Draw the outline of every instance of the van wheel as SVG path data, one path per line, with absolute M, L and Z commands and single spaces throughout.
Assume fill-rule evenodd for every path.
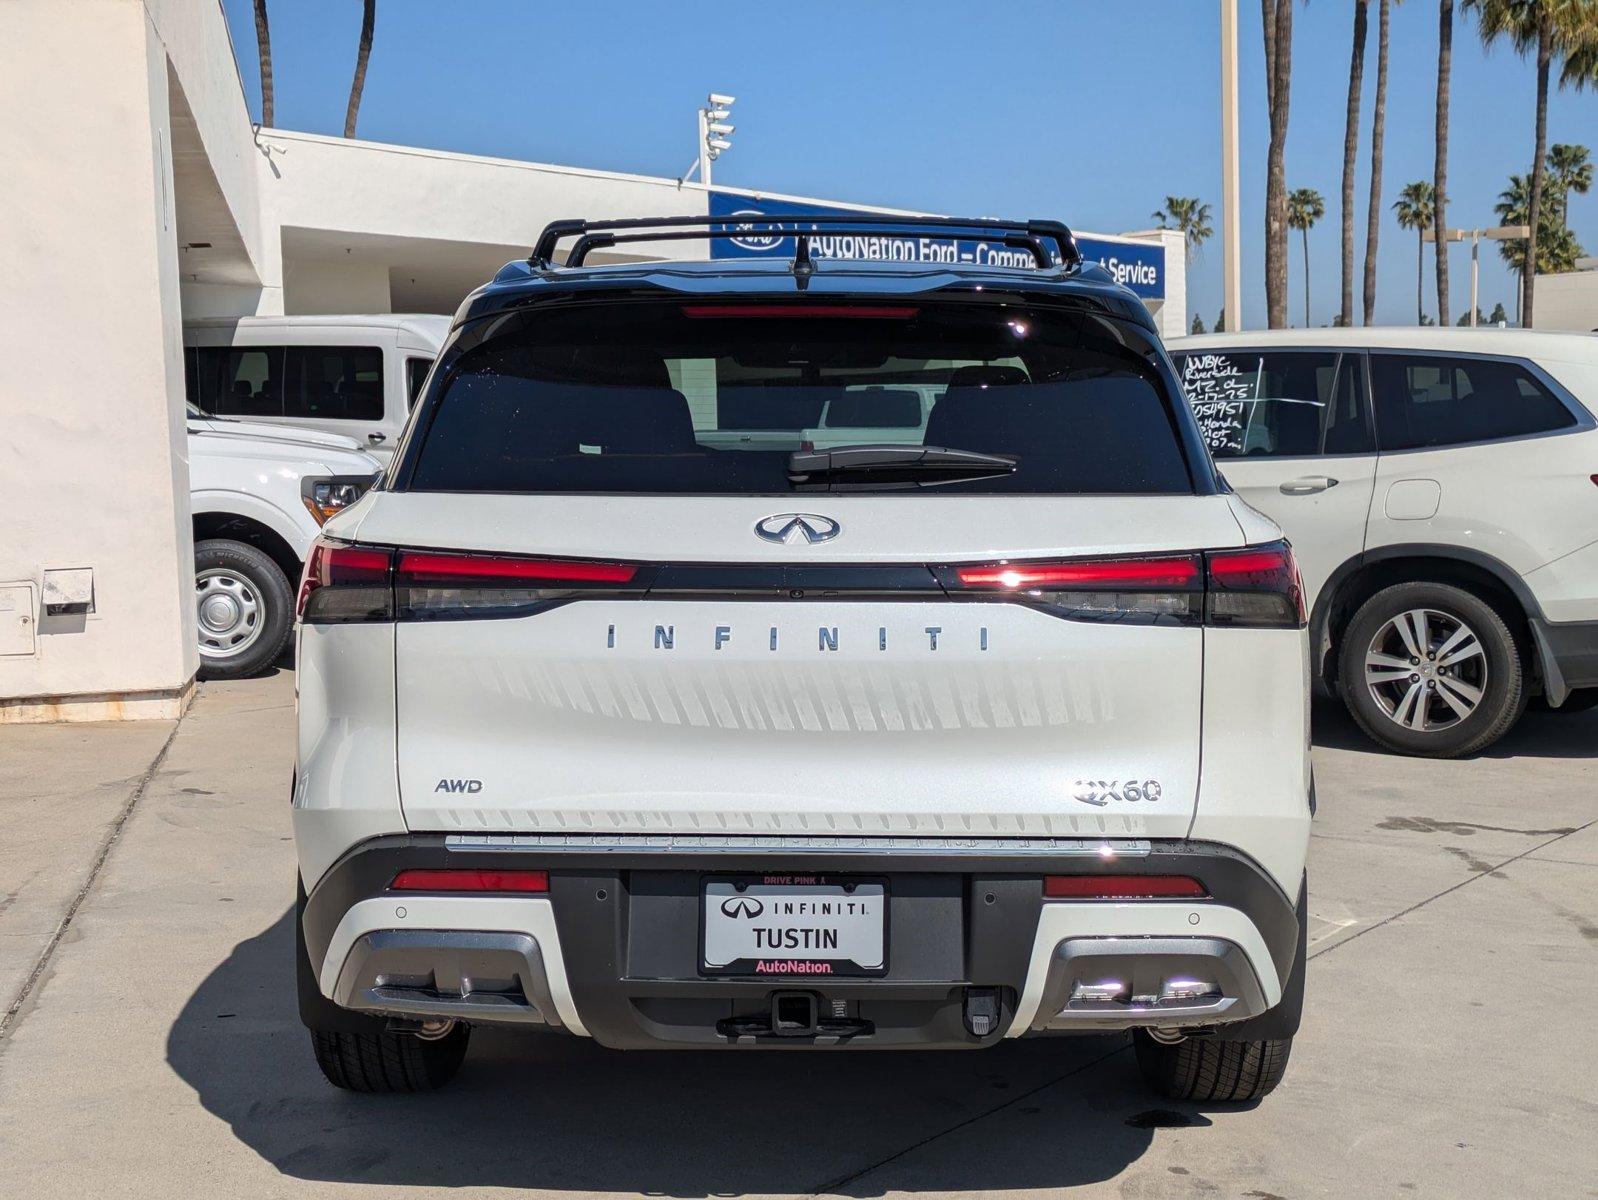
M 330 1083 L 344 1090 L 367 1093 L 408 1093 L 434 1090 L 448 1083 L 457 1074 L 466 1054 L 470 1028 L 458 1023 L 450 1032 L 437 1040 L 424 1040 L 412 1034 L 378 1031 L 368 1032 L 312 1031 L 311 1038 L 317 1065 Z
M 195 579 L 201 679 L 228 679 L 249 676 L 269 666 L 283 650 L 293 630 L 293 592 L 282 570 L 271 558 L 254 546 L 229 539 L 209 539 L 195 544 Z
M 1407 582 L 1385 588 L 1365 602 L 1342 632 L 1339 660 L 1340 689 L 1352 717 L 1369 736 L 1387 749 L 1415 756 L 1450 757 L 1475 753 L 1497 741 L 1519 718 L 1527 703 L 1523 664 L 1516 638 L 1496 611 L 1478 596 L 1455 586 L 1430 582 Z
M 1162 1096 L 1174 1100 L 1197 1102 L 1246 1102 L 1259 1099 L 1274 1090 L 1284 1077 L 1293 1038 L 1244 1041 L 1227 1041 L 1198 1037 L 1170 1044 L 1157 1041 L 1144 1030 L 1134 1030 L 1134 1046 L 1139 1068 L 1147 1086 Z

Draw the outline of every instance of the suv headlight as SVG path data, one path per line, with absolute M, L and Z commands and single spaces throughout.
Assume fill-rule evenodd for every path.
M 324 525 L 335 514 L 353 504 L 376 482 L 378 474 L 371 475 L 307 477 L 302 480 L 302 500 L 318 526 Z

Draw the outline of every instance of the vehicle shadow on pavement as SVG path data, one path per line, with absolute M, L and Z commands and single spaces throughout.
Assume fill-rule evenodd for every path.
M 294 1008 L 292 909 L 262 933 L 239 944 L 191 996 L 167 1037 L 167 1062 L 241 1142 L 294 1179 L 424 1187 L 488 1186 L 692 1197 L 749 1193 L 826 1193 L 874 1197 L 888 1188 L 940 1192 L 1061 1188 L 1115 1177 L 1144 1153 L 1157 1127 L 1210 1125 L 1194 1107 L 1157 1101 L 1143 1089 L 1125 1038 L 1036 1039 L 980 1052 L 617 1052 L 562 1035 L 477 1032 L 462 1074 L 444 1092 L 417 1096 L 363 1096 L 337 1092 L 321 1078 Z
M 1558 758 L 1598 758 L 1598 709 L 1564 713 L 1529 708 L 1519 721 L 1497 742 L 1473 757 L 1503 759 L 1527 757 Z M 1312 707 L 1312 741 L 1316 748 L 1356 751 L 1381 756 L 1386 753 L 1357 726 L 1340 701 L 1317 696 Z

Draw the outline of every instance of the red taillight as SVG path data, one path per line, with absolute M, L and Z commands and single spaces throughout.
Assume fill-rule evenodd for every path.
M 310 623 L 328 623 L 388 619 L 389 574 L 392 558 L 391 551 L 342 544 L 319 538 L 314 541 L 303 572 L 297 602 L 297 618 Z
M 426 869 L 410 869 L 399 871 L 389 886 L 392 891 L 466 892 L 492 893 L 547 893 L 549 889 L 548 871 L 541 870 Z
M 1032 562 L 956 568 L 959 583 L 967 587 L 992 587 L 1010 590 L 1044 589 L 1059 590 L 1112 590 L 1124 588 L 1186 588 L 1195 585 L 1201 577 L 1198 556 L 1189 555 L 1169 558 L 1036 563 Z
M 435 584 L 457 587 L 475 586 L 561 584 L 622 584 L 631 582 L 639 568 L 628 564 L 589 561 L 401 551 L 395 581 L 400 584 L 421 585 Z
M 681 312 L 689 318 L 786 318 L 885 319 L 908 319 L 917 315 L 919 308 L 906 306 L 811 304 L 745 304 L 729 305 L 718 304 L 714 305 L 684 305 Z
M 1264 546 L 1235 550 L 1210 552 L 1206 555 L 1208 575 L 1206 619 L 1211 624 L 1262 627 L 1296 627 L 1304 624 L 1306 615 L 1302 582 L 1290 547 L 1283 541 Z
M 1015 593 L 1018 600 L 1033 602 L 1060 615 L 1079 619 L 1199 622 L 1220 626 L 1299 627 L 1305 620 L 1303 588 L 1291 550 L 1284 541 L 1244 549 L 1133 558 L 1007 562 L 936 569 L 945 587 Z
M 1208 892 L 1200 881 L 1192 877 L 1163 875 L 1072 875 L 1044 877 L 1043 892 L 1046 899 L 1080 899 L 1085 900 L 1108 899 L 1198 898 L 1207 898 Z

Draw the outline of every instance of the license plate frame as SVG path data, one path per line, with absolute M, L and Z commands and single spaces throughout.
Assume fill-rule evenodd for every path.
M 698 899 L 699 910 L 698 969 L 701 975 L 779 980 L 875 977 L 887 975 L 890 959 L 890 889 L 887 877 L 827 874 L 779 873 L 710 874 L 701 878 Z M 743 957 L 712 965 L 709 954 L 712 895 L 719 901 L 746 894 L 764 902 L 775 894 L 775 898 L 849 899 L 857 896 L 868 903 L 874 899 L 879 907 L 881 961 L 877 964 L 862 964 L 852 958 L 819 958 L 801 948 L 776 951 L 768 957 Z

